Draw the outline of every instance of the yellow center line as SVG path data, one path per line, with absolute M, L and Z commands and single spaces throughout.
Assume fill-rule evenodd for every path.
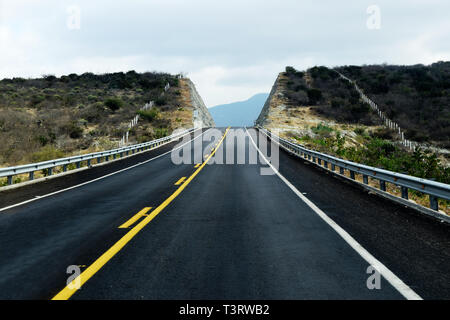
M 195 177 L 205 166 L 212 156 L 215 154 L 215 150 L 188 179 L 168 198 L 149 214 L 145 218 L 129 231 L 109 249 L 76 278 L 51 299 L 54 300 L 67 300 L 107 263 L 110 260 L 141 230 L 150 222 L 166 207 L 180 194 Z M 220 146 L 229 130 L 229 126 L 219 142 Z M 77 283 L 80 286 L 77 288 Z
M 186 178 L 187 177 L 183 177 L 179 179 L 175 184 L 176 185 L 180 185 Z
M 146 213 L 152 208 L 150 207 L 145 207 L 126 222 L 120 226 L 118 227 L 121 228 L 128 228 L 132 225 L 143 216 L 146 216 Z
M 199 163 L 195 165 L 194 168 L 198 168 L 201 164 L 202 163 Z

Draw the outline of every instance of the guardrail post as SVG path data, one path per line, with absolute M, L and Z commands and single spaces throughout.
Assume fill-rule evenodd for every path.
M 342 167 L 338 167 L 340 168 L 339 171 L 340 174 L 343 175 L 345 174 L 345 169 Z
M 13 176 L 8 176 L 7 179 L 7 183 L 8 185 L 12 185 L 13 181 L 12 180 Z
M 81 166 L 81 162 L 79 161 L 77 162 L 76 163 L 76 167 L 78 170 Z
M 34 171 L 30 171 L 32 172 L 29 172 L 29 181 L 35 180 L 34 179 Z
M 313 163 L 316 163 L 316 159 L 314 155 L 312 158 Z
M 113 154 L 113 160 L 117 159 L 116 158 L 116 154 Z
M 48 168 L 48 176 L 51 176 L 53 173 L 53 168 Z
M 437 197 L 433 196 L 434 195 L 429 195 L 430 204 L 430 208 L 437 211 L 439 210 L 438 200 Z
M 97 163 L 101 163 L 101 157 L 98 157 L 97 159 Z
M 402 198 L 407 199 L 408 199 L 408 189 L 407 187 L 403 187 L 402 185 L 401 190 Z
M 90 167 L 91 167 L 91 159 L 88 159 L 87 162 L 87 166 Z
M 319 157 L 318 159 L 318 164 L 321 165 L 322 163 L 322 161 Z
M 386 191 L 386 184 L 384 180 L 380 180 L 379 183 L 380 181 L 380 190 L 385 191 Z
M 350 178 L 354 180 L 355 180 L 355 172 L 351 170 L 350 171 Z
M 334 173 L 335 169 L 335 164 L 331 164 L 331 169 Z
M 368 184 L 368 176 L 367 175 L 363 175 L 363 182 L 364 184 Z
M 324 160 L 324 166 L 327 170 L 328 168 L 328 162 Z
M 67 170 L 67 164 L 64 164 L 63 167 L 63 172 L 66 172 Z

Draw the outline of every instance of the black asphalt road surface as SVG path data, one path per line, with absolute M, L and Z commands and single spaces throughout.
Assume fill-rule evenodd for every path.
M 77 265 L 84 271 L 145 217 L 141 218 L 128 229 L 117 228 L 145 207 L 151 207 L 149 214 L 171 197 L 172 201 L 105 264 L 70 299 L 401 299 L 405 298 L 385 279 L 381 278 L 381 289 L 367 289 L 368 263 L 276 175 L 260 175 L 260 169 L 268 166 L 263 162 L 250 164 L 248 152 L 254 148 L 243 129 L 231 129 L 215 155 L 225 158 L 234 152 L 235 164 L 209 163 L 199 170 L 193 162 L 178 165 L 173 163 L 170 153 L 142 163 L 172 149 L 176 143 L 107 166 L 91 169 L 68 176 L 63 181 L 53 180 L 0 195 L 3 207 L 78 184 L 136 164 L 140 165 L 94 182 L 0 212 L 0 299 L 51 299 L 66 286 L 68 266 Z M 450 299 L 450 239 L 448 226 L 424 218 L 397 204 L 381 199 L 280 151 L 280 172 L 296 187 L 421 297 L 431 299 Z M 188 178 L 198 170 L 197 174 L 176 197 L 172 196 L 181 186 L 174 184 L 183 177 Z M 247 150 L 245 164 L 236 164 L 238 150 Z M 210 140 L 201 143 L 205 154 L 210 154 Z M 193 142 L 184 147 L 185 154 L 193 153 Z M 233 133 L 244 138 L 231 143 Z

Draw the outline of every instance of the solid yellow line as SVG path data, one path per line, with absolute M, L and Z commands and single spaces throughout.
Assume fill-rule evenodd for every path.
M 182 177 L 182 178 L 178 180 L 175 184 L 176 185 L 180 185 L 186 178 L 187 177 Z
M 116 254 L 141 230 L 150 222 L 166 207 L 176 198 L 205 166 L 214 153 L 213 152 L 192 175 L 168 198 L 149 214 L 145 218 L 129 231 L 109 249 L 75 279 L 70 284 L 65 287 L 56 295 L 51 300 L 68 300 L 79 288 L 76 288 L 76 284 L 80 283 L 80 288 L 108 262 Z M 219 143 L 221 144 L 229 130 L 228 127 Z
M 150 207 L 146 207 L 140 211 L 131 218 L 126 222 L 120 226 L 118 227 L 121 228 L 127 228 L 134 224 L 137 220 L 146 215 L 146 213 L 152 208 Z
M 194 168 L 198 168 L 201 164 L 200 162 L 198 165 L 197 163 L 194 167 Z

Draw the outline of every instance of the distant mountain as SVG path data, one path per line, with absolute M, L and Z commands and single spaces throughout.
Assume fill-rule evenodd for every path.
M 254 121 L 258 116 L 268 96 L 268 93 L 261 93 L 255 95 L 247 100 L 233 103 L 220 105 L 209 108 L 209 111 L 213 118 L 217 127 L 234 126 L 252 126 Z

